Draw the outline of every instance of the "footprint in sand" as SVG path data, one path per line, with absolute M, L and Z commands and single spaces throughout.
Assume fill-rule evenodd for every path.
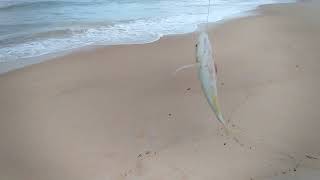
M 146 151 L 144 153 L 140 153 L 137 157 L 140 159 L 143 159 L 152 157 L 156 155 L 158 153 L 150 151 Z
M 146 172 L 145 167 L 143 164 L 143 160 L 148 159 L 146 158 L 151 158 L 155 156 L 156 156 L 156 154 L 158 153 L 154 152 L 148 150 L 146 151 L 145 152 L 138 155 L 138 160 L 137 158 L 135 170 L 136 175 L 141 176 L 144 172 L 145 170 Z
M 151 158 L 157 155 L 157 153 L 152 151 L 145 151 L 145 152 L 138 154 L 135 166 L 133 169 L 130 169 L 121 174 L 121 178 L 124 179 L 128 178 L 128 177 L 133 175 L 134 176 L 142 176 L 146 170 L 146 168 L 143 162 L 145 159 L 150 158 Z
M 306 154 L 305 157 L 312 160 L 318 160 L 318 158 L 314 156 Z

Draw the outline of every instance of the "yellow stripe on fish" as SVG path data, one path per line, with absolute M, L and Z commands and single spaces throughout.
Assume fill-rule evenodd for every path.
M 220 114 L 221 112 L 217 97 L 218 96 L 212 96 L 212 103 L 215 110 L 217 114 Z

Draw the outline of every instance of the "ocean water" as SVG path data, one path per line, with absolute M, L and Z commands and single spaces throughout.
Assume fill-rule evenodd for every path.
M 99 44 L 108 45 L 145 43 L 157 40 L 163 35 L 189 33 L 195 30 L 198 24 L 205 22 L 207 17 L 208 0 L 0 0 L 0 63 L 14 62 L 24 61 L 33 57 L 60 52 L 89 45 L 95 45 Z M 251 10 L 262 4 L 279 3 L 291 2 L 289 0 L 211 0 L 212 4 L 210 8 L 209 22 L 213 22 L 239 15 L 243 12 Z

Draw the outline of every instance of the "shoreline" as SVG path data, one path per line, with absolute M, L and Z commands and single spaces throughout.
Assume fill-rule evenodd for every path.
M 118 46 L 139 45 L 146 44 L 155 43 L 163 38 L 179 36 L 187 36 L 195 34 L 202 28 L 204 28 L 200 26 L 204 26 L 207 24 L 198 24 L 194 31 L 186 33 L 178 34 L 173 34 L 163 35 L 153 41 L 133 44 L 129 43 L 110 45 L 99 45 L 101 44 L 86 45 L 82 47 L 74 48 L 59 52 L 51 53 L 38 56 L 35 57 L 23 58 L 5 62 L 0 62 L 0 76 L 4 74 L 30 66 L 59 58 L 75 53 L 78 53 L 82 51 L 90 51 L 99 48 L 106 48 L 114 46 Z M 221 25 L 230 21 L 236 20 L 253 16 L 258 16 L 260 12 L 260 8 L 264 6 L 280 4 L 289 4 L 300 3 L 298 2 L 290 2 L 288 3 L 277 3 L 260 5 L 254 9 L 246 11 L 232 15 L 228 18 L 223 19 L 215 22 L 209 22 L 209 26 L 210 30 L 216 26 Z
M 317 79 L 320 75 L 319 51 L 320 33 L 320 2 L 283 5 L 272 5 L 262 8 L 261 15 L 243 18 L 221 24 L 208 32 L 214 48 L 215 58 L 218 68 L 218 88 L 221 110 L 229 124 L 230 129 L 239 141 L 235 141 L 232 136 L 226 136 L 215 118 L 201 90 L 196 68 L 191 68 L 180 72 L 174 77 L 173 72 L 181 66 L 195 62 L 195 37 L 191 35 L 164 37 L 158 41 L 150 44 L 110 46 L 74 53 L 48 61 L 10 72 L 0 76 L 0 153 L 0 179 L 67 180 L 113 179 L 118 180 L 139 180 L 162 179 L 168 180 L 187 179 L 258 180 L 320 179 L 320 146 L 319 142 L 320 114 L 318 108 L 320 104 L 320 84 Z

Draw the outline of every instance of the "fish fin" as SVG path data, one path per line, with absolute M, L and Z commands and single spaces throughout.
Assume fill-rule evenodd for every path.
M 176 76 L 178 72 L 179 72 L 186 69 L 191 68 L 198 65 L 200 63 L 195 63 L 191 64 L 185 65 L 181 67 L 180 67 L 177 69 L 175 71 L 173 75 Z
M 238 144 L 242 147 L 245 146 L 244 142 L 242 142 L 239 138 L 239 132 L 237 131 L 234 130 L 236 129 L 230 129 L 227 125 L 223 125 L 224 127 L 224 132 L 227 137 L 231 138 L 234 142 Z
M 224 134 L 225 132 L 226 136 L 231 136 L 229 135 L 233 134 L 229 128 L 225 125 L 223 123 Z
M 243 145 L 240 141 L 236 136 L 234 132 L 226 125 L 222 123 L 221 122 L 222 126 L 222 130 L 221 128 L 223 135 L 224 133 L 224 137 L 225 136 L 232 139 L 234 141 L 241 146 L 243 146 Z

